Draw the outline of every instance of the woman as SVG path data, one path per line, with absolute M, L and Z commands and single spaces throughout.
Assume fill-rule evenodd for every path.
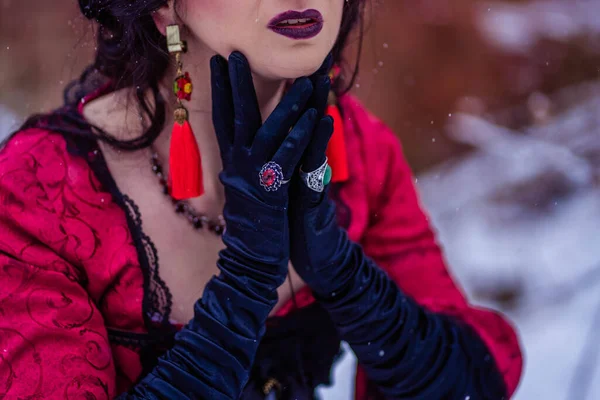
M 84 15 L 100 23 L 96 61 L 66 92 L 64 107 L 49 115 L 34 117 L 7 141 L 0 154 L 0 315 L 0 396 L 7 398 L 254 398 L 314 399 L 316 385 L 326 384 L 343 339 L 351 345 L 361 366 L 356 379 L 356 399 L 503 399 L 514 393 L 521 371 L 521 356 L 514 330 L 496 313 L 471 307 L 450 277 L 425 215 L 420 210 L 409 169 L 393 134 L 350 96 L 330 96 L 330 51 L 336 66 L 350 30 L 359 20 L 364 4 L 358 0 L 297 1 L 79 0 Z M 166 104 L 174 76 L 177 104 Z M 334 81 L 333 92 L 342 94 L 342 79 Z

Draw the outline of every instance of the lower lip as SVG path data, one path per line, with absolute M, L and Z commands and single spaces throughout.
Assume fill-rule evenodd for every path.
M 309 24 L 304 25 L 300 26 L 270 26 L 269 29 L 279 34 L 295 40 L 303 40 L 312 38 L 316 36 L 320 33 L 323 28 L 323 22 L 316 21 Z

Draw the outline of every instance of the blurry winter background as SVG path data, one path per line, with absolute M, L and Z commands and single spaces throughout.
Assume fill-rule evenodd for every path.
M 366 28 L 360 75 L 353 92 L 398 133 L 414 171 L 424 204 L 430 214 L 451 267 L 473 301 L 502 310 L 517 324 L 526 354 L 526 369 L 516 400 L 592 400 L 600 398 L 600 342 L 596 336 L 600 322 L 600 0 L 374 0 Z M 93 27 L 79 16 L 75 0 L 0 0 L 0 134 L 6 134 L 29 113 L 49 110 L 60 103 L 61 88 L 88 62 L 94 46 Z M 336 372 L 336 385 L 326 398 L 349 399 L 351 357 L 346 358 Z M 352 58 L 357 48 L 356 41 L 347 54 Z

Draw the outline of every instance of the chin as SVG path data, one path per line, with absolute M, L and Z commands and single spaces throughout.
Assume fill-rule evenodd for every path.
M 329 50 L 320 50 L 308 49 L 295 49 L 288 51 L 274 51 L 267 57 L 262 57 L 254 62 L 251 58 L 249 61 L 254 73 L 266 79 L 273 80 L 288 80 L 311 75 L 319 69 L 327 56 Z

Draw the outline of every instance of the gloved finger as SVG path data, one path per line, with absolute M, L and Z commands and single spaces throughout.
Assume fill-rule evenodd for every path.
M 324 76 L 328 76 L 333 66 L 334 61 L 333 58 L 333 54 L 330 52 L 318 70 L 312 75 L 311 74 L 311 79 L 314 77 Z
M 267 119 L 255 138 L 252 147 L 253 152 L 258 157 L 265 160 L 270 160 L 285 139 L 291 129 L 305 111 L 306 105 L 313 90 L 312 84 L 308 78 L 300 78 L 294 82 L 292 86 L 272 113 Z
M 313 84 L 314 88 L 313 94 L 309 102 L 309 107 L 313 107 L 317 110 L 319 119 L 323 117 L 327 106 L 330 88 L 331 88 L 331 80 L 329 76 L 329 73 L 333 65 L 333 55 L 330 53 L 325 60 L 320 68 L 314 74 L 310 76 L 310 79 Z
M 303 172 L 311 172 L 317 170 L 325 162 L 326 156 L 326 151 L 334 129 L 334 123 L 333 118 L 329 116 L 325 116 L 320 120 L 308 146 L 303 156 L 301 168 Z
M 290 132 L 274 156 L 272 160 L 281 166 L 285 179 L 289 179 L 293 174 L 312 137 L 317 120 L 316 117 L 317 112 L 313 109 L 309 109 L 302 116 L 298 122 Z
M 330 189 L 330 185 L 324 187 L 323 192 L 318 192 L 309 188 L 302 178 L 297 174 L 295 174 L 290 189 L 289 197 L 294 201 L 294 208 L 296 212 L 301 209 L 308 209 L 313 208 L 321 203 L 324 198 L 327 198 Z
M 229 74 L 232 86 L 234 111 L 235 131 L 233 140 L 235 147 L 250 146 L 256 133 L 262 125 L 262 119 L 255 90 L 250 67 L 247 60 L 244 55 L 238 52 L 233 52 L 229 58 Z
M 314 90 L 310 100 L 309 101 L 308 106 L 316 109 L 318 113 L 318 118 L 322 118 L 325 114 L 328 103 L 329 94 L 331 86 L 331 81 L 329 76 L 319 76 L 321 77 L 316 77 L 312 80 L 314 88 Z
M 229 77 L 227 61 L 218 54 L 210 59 L 211 76 L 212 98 L 212 118 L 221 154 L 223 160 L 225 160 L 231 150 L 233 144 L 234 126 L 234 113 L 231 87 L 231 83 Z

